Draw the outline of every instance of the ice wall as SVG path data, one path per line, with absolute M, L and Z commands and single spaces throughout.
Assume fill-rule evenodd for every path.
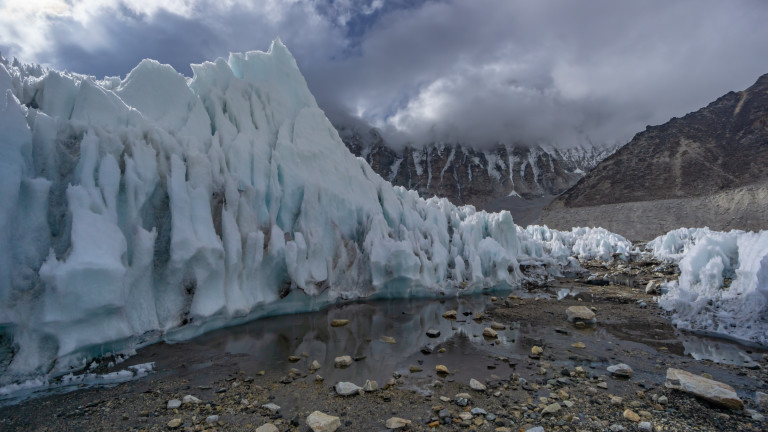
M 514 285 L 519 281 L 517 232 L 509 213 L 489 214 L 438 199 L 422 200 L 413 192 L 391 186 L 347 150 L 310 93 L 294 59 L 282 43 L 275 41 L 268 52 L 252 52 L 193 66 L 194 78 L 185 78 L 169 66 L 145 59 L 124 78 L 95 78 L 0 60 L 0 357 L 0 384 L 37 374 L 54 374 L 81 367 L 93 356 L 133 347 L 165 337 L 178 338 L 269 313 L 309 310 L 340 299 L 470 292 L 501 284 Z
M 768 346 L 768 230 L 757 233 L 739 231 L 717 232 L 704 228 L 675 230 L 653 240 L 647 246 L 656 256 L 678 262 L 681 273 L 678 281 L 665 284 L 667 291 L 659 300 L 659 306 L 672 312 L 673 321 L 681 328 L 717 334 Z

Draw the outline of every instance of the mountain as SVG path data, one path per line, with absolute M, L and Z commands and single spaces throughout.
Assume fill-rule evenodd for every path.
M 597 225 L 636 239 L 648 239 L 680 226 L 706 226 L 718 230 L 741 229 L 749 231 L 768 228 L 768 136 L 768 73 L 745 91 L 727 93 L 704 108 L 658 126 L 649 126 L 629 143 L 597 165 L 591 172 L 553 202 L 544 212 L 543 223 L 560 228 L 583 225 Z
M 552 196 L 558 195 L 572 186 L 601 160 L 614 152 L 617 148 L 592 146 L 558 149 L 554 147 L 499 145 L 484 151 L 459 144 L 431 143 L 420 148 L 407 147 L 399 152 L 392 149 L 376 129 L 371 128 L 362 132 L 360 128 L 337 126 L 342 140 L 352 153 L 366 160 L 374 171 L 393 184 L 417 191 L 423 197 L 439 196 L 447 198 L 456 205 L 472 204 L 479 209 L 494 211 L 506 209 L 511 211 L 516 222 L 526 224 L 534 221 L 523 212 L 528 202 L 549 202 Z

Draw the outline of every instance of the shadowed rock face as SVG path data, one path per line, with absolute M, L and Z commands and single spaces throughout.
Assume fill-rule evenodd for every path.
M 601 226 L 634 239 L 649 239 L 680 226 L 706 226 L 718 230 L 758 230 L 768 228 L 768 203 L 763 199 L 768 193 L 768 113 L 768 73 L 745 91 L 727 93 L 704 108 L 680 118 L 674 118 L 663 125 L 650 127 L 635 136 L 632 141 L 601 162 L 574 186 L 551 203 L 543 212 L 542 222 L 554 228 L 567 229 L 573 226 Z
M 514 192 L 524 198 L 531 198 L 561 194 L 616 148 L 574 148 L 561 150 L 536 147 L 501 145 L 489 150 L 478 150 L 457 144 L 431 144 L 419 149 L 406 148 L 400 153 L 389 148 L 375 129 L 365 132 L 341 127 L 339 131 L 342 139 L 352 153 L 365 159 L 377 173 L 394 184 L 418 191 L 421 196 L 428 197 L 434 196 L 445 197 L 456 205 L 471 204 L 479 208 L 486 208 L 492 201 L 507 197 Z
M 765 168 L 768 161 L 768 73 L 745 91 L 728 93 L 704 108 L 680 118 L 674 118 L 663 125 L 650 127 L 635 136 L 631 142 L 603 161 L 592 171 L 556 201 L 568 207 L 579 207 L 618 203 L 704 196 L 768 179 L 768 172 Z

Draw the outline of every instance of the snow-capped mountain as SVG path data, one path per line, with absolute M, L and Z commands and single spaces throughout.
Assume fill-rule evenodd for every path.
M 432 143 L 420 148 L 408 147 L 398 152 L 389 147 L 375 128 L 362 131 L 357 128 L 337 126 L 342 140 L 354 154 L 365 159 L 375 171 L 395 185 L 418 191 L 422 197 L 446 197 L 456 205 L 471 204 L 484 209 L 490 201 L 509 196 L 520 196 L 526 198 L 558 195 L 572 186 L 598 163 L 615 151 L 617 147 L 588 146 L 564 148 L 500 144 L 490 149 L 482 150 L 459 144 Z

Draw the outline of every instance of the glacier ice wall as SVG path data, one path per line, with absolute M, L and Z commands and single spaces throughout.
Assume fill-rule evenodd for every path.
M 680 228 L 655 239 L 646 246 L 657 257 L 677 262 L 681 272 L 679 280 L 665 284 L 666 293 L 659 299 L 659 306 L 672 312 L 673 323 L 682 328 L 713 333 L 768 346 L 768 231 L 746 232 L 736 230 L 728 232 L 711 231 L 707 228 Z
M 509 213 L 490 214 L 453 206 L 447 200 L 419 198 L 415 192 L 393 187 L 348 151 L 310 93 L 293 57 L 281 42 L 275 41 L 268 52 L 251 52 L 193 66 L 193 79 L 185 78 L 169 66 L 145 59 L 123 79 L 91 77 L 0 60 L 0 367 L 0 381 L 10 381 L 34 374 L 55 374 L 83 366 L 89 358 L 163 338 L 180 338 L 266 313 L 309 310 L 340 299 L 469 292 L 501 284 L 514 285 L 521 277 L 516 259 L 519 247 L 514 223 Z

